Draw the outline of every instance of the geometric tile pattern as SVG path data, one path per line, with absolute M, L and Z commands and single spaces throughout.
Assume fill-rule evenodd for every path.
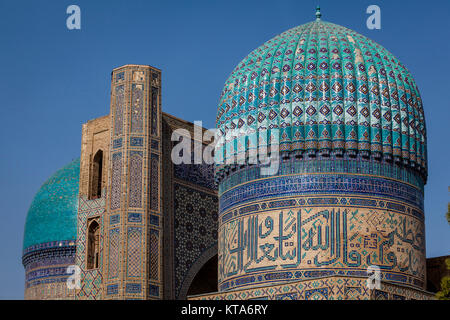
M 366 275 L 367 266 L 378 265 L 382 272 L 382 279 L 421 288 L 425 288 L 425 276 L 423 192 L 399 182 L 397 187 L 390 187 L 390 193 L 382 194 L 373 186 L 368 193 L 361 193 L 360 185 L 370 186 L 370 176 L 350 177 L 351 183 L 346 183 L 347 175 L 333 175 L 321 173 L 320 175 L 304 175 L 297 178 L 309 183 L 303 188 L 293 184 L 298 176 L 275 176 L 239 185 L 220 195 L 219 234 L 218 252 L 219 264 L 219 290 L 224 291 L 275 282 L 298 280 L 326 275 L 353 274 Z M 409 188 L 414 191 L 415 201 L 406 201 Z M 380 179 L 375 186 L 388 186 L 391 181 Z M 340 188 L 338 183 L 345 183 L 346 188 Z M 328 180 L 335 181 L 328 185 Z
M 320 20 L 292 29 L 269 41 L 246 57 L 231 74 L 222 93 L 216 125 L 223 132 L 239 128 L 238 137 L 227 140 L 215 155 L 220 160 L 280 141 L 283 156 L 277 176 L 260 176 L 261 166 L 216 166 L 219 195 L 217 199 L 213 165 L 163 164 L 161 133 L 162 128 L 160 94 L 160 73 L 155 68 L 132 65 L 113 70 L 109 142 L 108 185 L 97 199 L 69 196 L 68 191 L 78 190 L 78 182 L 63 170 L 53 177 L 52 184 L 68 188 L 61 206 L 68 204 L 77 211 L 76 253 L 74 236 L 61 241 L 31 241 L 24 250 L 23 262 L 26 269 L 26 296 L 43 298 L 110 299 L 162 299 L 167 294 L 164 281 L 168 275 L 174 298 L 185 297 L 196 272 L 213 255 L 218 253 L 219 293 L 201 296 L 194 299 L 274 299 L 278 300 L 369 299 L 412 299 L 429 297 L 421 291 L 425 284 L 423 189 L 426 179 L 426 135 L 422 104 L 418 90 L 408 71 L 385 49 L 350 30 Z M 100 224 L 98 268 L 87 269 L 88 224 L 94 219 Z M 66 267 L 74 262 L 81 267 L 82 287 L 75 294 L 65 289 Z M 365 284 L 367 267 L 374 264 L 382 268 L 382 289 L 369 290 Z M 40 193 L 54 200 L 58 193 L 44 185 Z M 166 261 L 172 266 L 167 274 L 161 268 Z M 80 166 L 76 159 L 70 166 Z
M 122 172 L 122 152 L 117 152 L 112 155 L 112 159 L 111 180 L 111 188 L 110 209 L 116 209 L 120 208 L 121 202 L 121 194 Z
M 25 268 L 25 299 L 69 299 L 73 298 L 74 290 L 65 289 L 67 280 L 69 276 L 67 272 L 67 267 L 74 264 L 76 247 L 74 241 L 66 242 L 61 240 L 60 242 L 44 243 L 46 249 L 37 249 L 23 255 L 22 262 Z
M 189 298 L 189 300 L 375 300 L 379 299 L 400 300 L 431 300 L 435 297 L 430 293 L 405 286 L 394 285 L 381 281 L 381 289 L 369 289 L 366 284 L 367 278 L 365 277 L 351 276 L 349 277 L 337 275 L 335 276 L 326 276 L 312 280 L 294 281 L 289 283 L 276 285 L 262 286 L 255 288 L 236 290 L 219 293 L 214 293 L 201 295 Z
M 154 280 L 158 280 L 158 276 L 159 248 L 159 231 L 151 228 L 150 233 L 150 271 L 149 269 L 150 275 L 150 279 Z
M 220 99 L 215 126 L 224 134 L 232 129 L 237 134 L 218 146 L 216 160 L 226 160 L 250 150 L 271 145 L 270 136 L 280 143 L 280 151 L 329 153 L 332 149 L 351 154 L 374 155 L 379 159 L 397 157 L 426 177 L 426 129 L 420 93 L 409 71 L 386 49 L 364 36 L 344 27 L 318 19 L 314 21 L 291 29 L 271 39 L 245 57 L 236 67 L 226 81 Z M 218 166 L 219 172 L 228 165 Z
M 377 196 L 385 199 L 390 206 L 393 201 L 400 201 L 413 206 L 422 211 L 423 209 L 423 191 L 411 186 L 398 181 L 389 180 L 381 178 L 351 174 L 340 174 L 312 173 L 308 175 L 286 175 L 269 178 L 261 179 L 238 186 L 220 195 L 220 214 L 236 205 L 256 201 L 265 198 L 298 195 L 339 194 L 348 194 L 364 196 Z
M 191 160 L 189 164 L 184 163 L 178 164 L 173 164 L 173 168 L 174 178 L 181 179 L 208 189 L 216 190 L 217 186 L 214 181 L 214 165 L 208 164 L 204 162 L 202 163 L 197 163 L 194 157 L 194 152 L 191 152 Z M 202 144 L 202 155 L 205 150 L 205 145 Z
M 413 171 L 403 166 L 390 163 L 380 163 L 371 159 L 366 159 L 359 156 L 352 158 L 344 155 L 343 157 L 336 159 L 328 157 L 304 158 L 300 160 L 294 157 L 290 157 L 286 159 L 280 159 L 279 166 L 278 175 L 306 174 L 311 173 L 315 174 L 322 173 L 341 173 L 376 176 L 388 178 L 401 181 L 414 186 L 420 190 L 424 190 L 424 180 Z M 253 165 L 252 167 L 243 169 L 237 168 L 234 172 L 230 173 L 220 182 L 219 189 L 219 194 L 222 194 L 229 189 L 249 181 L 260 179 L 265 177 L 261 172 L 261 165 Z
M 143 129 L 143 112 L 144 112 L 143 108 L 144 96 L 144 84 L 136 84 L 132 83 L 132 97 L 131 120 L 131 132 L 141 133 Z M 141 71 L 136 71 L 133 73 L 144 73 Z
M 142 156 L 142 152 L 136 151 L 132 151 L 130 154 L 130 178 L 129 203 L 129 207 L 140 208 L 142 207 L 142 160 L 143 162 Z
M 111 136 L 111 145 L 118 139 L 122 139 L 122 144 L 118 147 L 111 151 L 110 188 L 110 203 L 107 213 L 109 217 L 109 229 L 105 234 L 107 238 L 108 269 L 108 278 L 104 285 L 107 289 L 106 299 L 146 299 L 150 297 L 149 281 L 158 290 L 158 298 L 161 285 L 159 275 L 154 279 L 150 279 L 149 270 L 153 270 L 153 275 L 161 273 L 159 269 L 161 250 L 157 247 L 157 252 L 151 252 L 150 240 L 149 216 L 160 218 L 159 193 L 161 176 L 159 159 L 160 155 L 158 148 L 153 148 L 150 155 L 150 141 L 160 141 L 159 131 L 151 129 L 153 119 L 158 120 L 160 111 L 159 86 L 159 81 L 153 81 L 152 75 L 160 72 L 148 66 L 127 65 L 113 70 L 111 106 L 111 126 L 116 127 Z M 156 232 L 158 244 L 162 235 Z
M 66 288 L 66 280 L 70 276 L 67 272 L 67 267 L 75 263 L 76 241 L 76 224 L 78 197 L 80 164 L 80 159 L 75 159 L 52 175 L 40 188 L 34 197 L 27 215 L 24 236 L 22 262 L 25 268 L 25 299 L 72 299 L 75 292 Z
M 54 279 L 53 281 L 43 282 L 39 284 L 30 287 L 26 287 L 25 294 L 25 300 L 70 300 L 74 299 L 75 291 L 76 290 L 68 289 L 66 282 L 67 277 Z
M 151 91 L 151 122 L 150 133 L 153 135 L 158 135 L 159 120 L 160 108 L 160 103 L 158 97 L 160 95 L 159 88 L 154 86 L 152 86 Z M 155 84 L 159 84 L 158 75 L 157 73 L 153 73 L 152 75 L 152 83 Z M 157 77 L 153 77 L 155 75 Z
M 156 211 L 160 210 L 159 209 L 159 181 L 160 177 L 159 170 L 159 155 L 157 154 L 152 153 L 151 156 L 151 162 L 150 183 L 150 187 L 151 185 L 149 197 L 150 199 L 150 209 Z
M 105 201 L 105 189 L 103 189 L 100 198 L 90 200 L 87 196 L 80 194 L 79 200 L 77 226 L 78 227 L 76 264 L 81 268 L 81 288 L 77 293 L 75 299 L 82 299 L 99 300 L 102 296 L 102 290 L 103 254 L 103 237 L 104 223 Z M 88 220 L 94 217 L 100 226 L 99 238 L 99 257 L 98 268 L 94 269 L 87 269 L 86 263 L 87 259 L 87 250 L 86 246 L 87 242 L 86 236 L 87 234 Z
M 115 114 L 114 119 L 115 119 L 114 126 L 114 135 L 121 135 L 123 131 L 123 122 L 125 103 L 124 99 L 125 97 L 125 90 L 123 85 L 120 85 L 115 87 L 115 106 L 114 110 Z
M 202 164 L 182 164 L 174 165 L 174 176 L 179 179 L 186 180 L 190 182 L 201 186 L 206 188 L 213 189 L 218 189 L 214 182 L 214 167 L 205 163 Z
M 127 256 L 128 268 L 128 277 L 141 277 L 141 267 L 142 259 L 141 261 L 142 239 L 142 228 L 138 227 L 128 227 L 128 245 L 127 250 L 128 258 Z
M 189 271 L 205 251 L 217 243 L 217 196 L 177 183 L 174 183 L 174 232 L 175 238 L 174 242 L 175 252 L 174 256 L 175 262 L 175 292 L 177 298 Z
M 109 263 L 108 278 L 110 279 L 117 278 L 119 274 L 120 262 L 120 241 L 120 231 L 118 228 L 114 228 L 109 230 L 109 251 L 108 255 Z

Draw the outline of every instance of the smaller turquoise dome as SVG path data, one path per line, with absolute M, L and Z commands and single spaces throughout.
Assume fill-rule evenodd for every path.
M 23 245 L 24 250 L 32 246 L 55 241 L 76 240 L 76 234 L 79 181 L 80 162 L 77 158 L 70 163 L 59 170 L 54 174 L 40 187 L 33 200 L 29 209 L 26 220 Z

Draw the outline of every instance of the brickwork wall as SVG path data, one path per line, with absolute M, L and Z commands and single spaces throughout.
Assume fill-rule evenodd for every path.
M 103 260 L 104 262 L 103 238 L 105 215 L 105 207 L 108 177 L 109 173 L 108 163 L 110 139 L 110 117 L 107 115 L 90 121 L 82 125 L 82 137 L 80 163 L 80 181 L 77 226 L 77 243 L 76 264 L 81 268 L 81 289 L 77 290 L 76 299 L 91 299 L 95 300 L 102 299 Z M 88 224 L 91 219 L 95 219 L 100 224 L 100 241 L 99 264 L 98 268 L 88 269 L 87 264 L 87 254 Z M 93 158 L 100 149 L 103 152 L 102 185 L 101 197 L 91 198 L 91 190 L 94 178 L 93 165 Z
M 407 286 L 403 286 L 385 282 L 381 282 L 379 289 L 369 289 L 367 285 L 367 278 L 361 277 L 333 276 L 301 281 L 297 281 L 281 284 L 277 284 L 255 288 L 239 290 L 232 290 L 227 292 L 199 295 L 188 297 L 188 300 L 428 300 L 433 299 L 433 295 L 428 292 Z

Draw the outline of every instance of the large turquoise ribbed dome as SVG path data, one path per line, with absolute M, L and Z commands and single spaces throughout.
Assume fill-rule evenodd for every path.
M 80 160 L 76 159 L 53 174 L 40 188 L 36 194 L 32 202 L 27 215 L 25 229 L 23 247 L 24 250 L 36 245 L 57 241 L 68 241 L 76 239 L 76 222 L 78 202 Z
M 228 137 L 224 145 L 218 147 L 216 160 L 222 161 L 252 149 L 270 145 L 272 141 L 279 141 L 281 151 L 291 152 L 329 154 L 359 154 L 364 157 L 372 156 L 377 159 L 395 160 L 420 171 L 426 178 L 426 135 L 424 115 L 419 91 L 409 72 L 394 56 L 381 46 L 364 36 L 344 27 L 323 21 L 319 17 L 316 21 L 293 28 L 268 41 L 253 51 L 239 63 L 226 81 L 220 100 L 216 122 L 216 126 L 222 133 L 234 131 L 235 137 Z

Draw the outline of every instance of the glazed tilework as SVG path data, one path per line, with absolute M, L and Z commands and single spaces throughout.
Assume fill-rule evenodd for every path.
M 221 95 L 216 120 L 216 127 L 224 134 L 230 130 L 239 132 L 238 136 L 227 140 L 216 152 L 216 160 L 223 160 L 250 150 L 268 146 L 274 141 L 280 141 L 280 151 L 329 154 L 333 151 L 341 153 L 368 155 L 389 159 L 397 157 L 426 177 L 427 157 L 425 120 L 419 91 L 409 71 L 388 51 L 371 40 L 349 29 L 319 20 L 293 28 L 275 37 L 253 51 L 238 64 L 227 80 Z
M 125 100 L 124 94 L 125 96 L 125 89 L 123 85 L 119 85 L 115 87 L 115 101 L 114 99 L 115 106 L 114 110 L 115 114 L 114 119 L 115 119 L 114 128 L 114 134 L 117 135 L 121 135 L 123 131 L 123 122 L 125 103 L 124 98 Z
M 214 165 L 208 164 L 204 162 L 202 163 L 196 163 L 194 152 L 191 152 L 191 160 L 190 164 L 180 163 L 182 164 L 173 164 L 173 173 L 175 178 L 184 180 L 208 189 L 215 190 L 217 189 L 217 185 L 214 180 Z M 205 150 L 206 145 L 201 143 L 202 155 Z M 196 146 L 192 142 L 192 149 L 195 150 Z
M 104 254 L 103 256 L 104 238 L 103 233 L 104 233 L 106 194 L 106 189 L 103 187 L 100 198 L 90 200 L 86 195 L 80 194 L 79 199 L 77 227 L 78 229 L 77 241 L 78 240 L 76 260 L 76 265 L 80 267 L 81 271 L 81 280 L 82 286 L 77 292 L 75 298 L 78 300 L 90 299 L 88 300 L 98 300 L 102 298 L 103 268 Z M 87 269 L 86 263 L 87 259 L 87 236 L 88 220 L 95 218 L 100 227 L 99 252 L 99 267 L 94 269 Z
M 143 166 L 142 152 L 138 151 L 131 151 L 130 156 L 130 168 L 129 201 L 128 203 L 129 207 L 140 208 L 142 207 L 142 169 L 143 171 L 142 164 Z
M 111 181 L 111 190 L 110 209 L 116 209 L 120 208 L 121 201 L 121 197 L 122 165 L 122 152 L 117 152 L 112 155 L 112 173 L 111 171 L 112 176 Z
M 174 183 L 174 233 L 175 237 L 174 242 L 175 258 L 175 285 L 176 297 L 179 297 L 183 291 L 185 295 L 187 291 L 186 285 L 189 285 L 192 278 L 187 278 L 190 269 L 195 267 L 196 263 L 209 248 L 215 246 L 217 242 L 217 198 L 215 195 L 206 193 L 178 183 Z
M 44 183 L 34 197 L 27 215 L 25 227 L 23 247 L 25 253 L 29 247 L 43 243 L 49 243 L 55 241 L 72 240 L 76 240 L 76 220 L 77 212 L 80 163 L 79 159 L 75 159 L 67 165 L 59 170 Z
M 400 200 L 423 211 L 423 192 L 412 186 L 396 181 L 369 176 L 349 174 L 339 174 L 311 173 L 304 175 L 289 175 L 257 180 L 243 184 L 231 189 L 220 195 L 219 206 L 219 210 L 221 214 L 226 210 L 236 205 L 265 198 L 297 195 L 340 194 L 346 194 L 366 196 L 377 196 L 392 200 Z
M 113 140 L 113 148 L 118 148 L 122 147 L 122 138 L 118 138 L 118 139 Z
M 73 263 L 75 255 L 76 244 L 73 241 L 71 246 L 65 246 L 57 247 L 49 249 L 41 250 L 30 253 L 23 256 L 22 261 L 26 272 L 37 269 L 38 268 L 55 265 L 69 265 Z
M 26 274 L 25 298 L 30 299 L 184 299 L 199 271 L 213 256 L 218 255 L 219 293 L 196 296 L 191 299 L 278 299 L 282 300 L 357 299 L 429 299 L 430 295 L 422 291 L 425 285 L 425 262 L 423 192 L 427 174 L 425 125 L 419 92 L 408 71 L 385 49 L 351 30 L 319 20 L 290 30 L 264 44 L 241 62 L 228 79 L 222 94 L 216 123 L 219 130 L 239 129 L 240 137 L 226 141 L 216 154 L 218 160 L 280 141 L 282 158 L 277 176 L 260 176 L 260 165 L 173 165 L 170 159 L 172 144 L 170 137 L 174 129 L 183 128 L 192 133 L 194 125 L 161 112 L 161 73 L 151 66 L 128 65 L 114 69 L 111 78 L 111 114 L 83 127 L 82 161 L 76 160 L 56 173 L 41 187 L 30 208 L 25 229 L 23 258 Z M 91 199 L 84 192 L 92 186 L 84 175 L 91 175 L 90 153 L 100 148 L 104 151 L 105 185 L 99 198 Z M 99 222 L 99 267 L 87 270 L 87 225 L 91 218 Z M 369 291 L 365 285 L 367 265 L 381 266 L 382 288 Z M 67 289 L 67 265 L 75 264 L 81 267 L 82 287 L 76 291 Z M 90 124 L 96 138 L 88 136 Z
M 299 159 L 295 157 L 290 157 L 286 159 L 281 158 L 279 166 L 278 175 L 304 174 L 313 173 L 345 173 L 383 177 L 401 181 L 414 186 L 420 190 L 424 190 L 424 180 L 413 171 L 403 166 L 395 164 L 376 161 L 369 159 L 365 159 L 359 156 L 352 158 L 345 156 L 339 159 L 330 159 L 330 157 L 306 158 Z M 261 165 L 253 165 L 248 167 L 238 168 L 224 177 L 219 185 L 219 194 L 222 194 L 229 189 L 237 185 L 250 181 L 268 177 L 261 175 Z
M 380 289 L 369 289 L 366 284 L 367 277 L 350 276 L 349 277 L 338 275 L 336 276 L 326 276 L 312 280 L 296 281 L 283 284 L 278 284 L 262 286 L 254 288 L 207 294 L 188 297 L 189 300 L 365 300 L 388 299 L 393 300 L 397 299 L 406 300 L 429 300 L 434 299 L 433 294 L 407 286 L 401 286 L 382 281 Z
M 143 137 L 131 137 L 130 140 L 130 146 L 143 147 L 144 140 Z
M 40 188 L 36 194 L 29 209 L 26 221 L 23 246 L 23 255 L 22 262 L 25 268 L 25 299 L 35 298 L 48 299 L 72 299 L 75 292 L 66 288 L 66 281 L 69 276 L 66 271 L 68 266 L 74 264 L 76 247 L 76 220 L 78 204 L 78 197 L 80 160 L 76 159 L 51 176 Z
M 132 92 L 131 123 L 131 132 L 141 133 L 143 130 L 143 118 L 144 108 L 144 84 L 136 83 L 132 83 Z
M 150 244 L 149 243 L 150 249 L 150 266 L 149 275 L 150 279 L 155 280 L 159 280 L 159 274 L 158 270 L 159 260 L 159 251 L 160 246 L 159 241 L 159 230 L 153 229 L 151 229 L 150 232 L 150 240 L 149 238 Z
M 174 165 L 174 176 L 179 179 L 185 180 L 203 187 L 211 189 L 218 189 L 214 181 L 214 167 L 205 163 L 202 164 L 182 164 Z
M 41 243 L 34 245 L 30 246 L 23 251 L 23 256 L 24 258 L 31 252 L 44 250 L 51 249 L 59 247 L 74 246 L 76 242 L 75 240 L 60 240 L 58 241 L 54 241 L 45 243 Z
M 160 102 L 158 96 L 160 95 L 159 88 L 157 87 L 152 86 L 151 89 L 151 118 L 150 133 L 153 135 L 158 135 L 159 127 L 160 127 L 158 123 L 159 123 L 160 119 L 159 115 L 160 113 Z
M 324 275 L 347 274 L 364 274 L 369 265 L 380 265 L 383 279 L 395 282 L 404 283 L 421 288 L 425 287 L 425 248 L 423 206 L 423 193 L 415 188 L 398 182 L 397 186 L 390 186 L 391 181 L 382 178 L 375 184 L 371 184 L 371 176 L 356 176 L 321 174 L 317 176 L 309 174 L 300 176 L 281 176 L 262 179 L 236 186 L 220 195 L 219 234 L 219 291 L 225 291 L 235 288 L 253 286 L 272 282 L 291 281 Z M 380 187 L 388 187 L 383 194 Z M 347 187 L 339 187 L 340 182 Z M 294 185 L 295 180 L 299 182 L 298 186 Z M 361 192 L 363 185 L 366 192 Z
M 142 267 L 141 249 L 142 247 L 142 227 L 128 227 L 127 232 L 127 263 L 128 261 L 127 269 L 127 273 L 128 277 L 141 277 Z
M 161 180 L 160 165 L 160 152 L 157 146 L 160 140 L 159 125 L 160 111 L 159 82 L 155 84 L 152 77 L 152 73 L 159 74 L 159 71 L 149 66 L 127 65 L 113 70 L 111 106 L 111 127 L 117 128 L 111 136 L 111 146 L 119 138 L 123 142 L 111 151 L 111 167 L 107 214 L 109 218 L 109 226 L 105 231 L 106 263 L 103 267 L 107 274 L 104 285 L 106 293 L 103 297 L 107 299 L 147 299 L 155 297 L 154 290 L 159 291 L 161 286 L 160 277 L 160 260 L 159 239 L 162 235 L 156 232 L 158 246 L 150 245 L 149 239 L 155 235 L 150 227 L 149 216 L 161 216 L 159 201 Z M 150 149 L 151 141 L 157 141 L 151 144 L 156 148 Z M 152 271 L 153 279 L 149 276 Z M 153 290 L 151 295 L 150 284 Z
M 47 248 L 35 250 L 23 255 L 22 262 L 25 268 L 25 298 L 33 294 L 33 288 L 38 287 L 40 290 L 45 291 L 49 289 L 48 285 L 57 282 L 65 282 L 70 275 L 67 272 L 67 267 L 74 264 L 75 259 L 76 244 L 72 240 L 69 244 L 63 245 L 63 242 L 59 242 L 56 246 L 52 243 L 45 244 Z M 67 296 L 60 295 L 56 298 L 70 298 L 74 292 L 64 291 Z
M 164 268 L 163 278 L 164 282 L 164 299 L 185 299 L 196 275 L 207 262 L 217 254 L 217 188 L 214 182 L 214 166 L 205 164 L 175 165 L 171 160 L 171 154 L 174 143 L 171 138 L 175 129 L 184 129 L 193 137 L 195 128 L 194 124 L 190 123 L 167 114 L 163 114 L 162 126 L 163 130 L 162 145 L 163 185 L 162 193 L 164 217 L 157 222 L 163 224 L 164 228 L 163 250 L 164 254 L 163 264 Z
M 107 295 L 111 295 L 118 294 L 118 285 L 116 284 L 112 284 L 114 285 L 108 285 L 107 288 L 106 292 Z
M 142 292 L 142 287 L 140 283 L 127 283 L 126 286 L 126 293 L 137 294 Z
M 109 230 L 109 248 L 108 257 L 109 261 L 108 278 L 113 280 L 119 276 L 120 260 L 120 232 L 119 228 L 114 228 Z
M 151 168 L 150 183 L 151 187 L 150 192 L 150 208 L 153 210 L 158 211 L 159 209 L 159 181 L 160 177 L 159 168 L 159 155 L 157 154 L 152 154 L 151 157 Z

